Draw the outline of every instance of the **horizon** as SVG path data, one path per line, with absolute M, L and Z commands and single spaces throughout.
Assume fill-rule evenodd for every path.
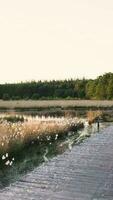
M 86 80 L 90 79 L 94 80 L 100 76 L 102 76 L 107 73 L 113 73 L 113 72 L 108 72 L 110 71 L 106 72 L 105 72 L 101 74 L 99 74 L 96 76 L 97 75 L 90 77 L 91 76 L 84 77 L 86 76 L 79 76 L 73 77 L 75 76 L 71 77 L 58 78 L 54 79 L 56 78 L 53 78 L 49 79 L 51 78 L 47 79 L 49 78 L 45 79 L 34 79 L 24 80 L 26 79 L 23 80 L 19 79 L 21 80 L 17 80 L 13 81 L 9 79 L 9 81 L 1 81 L 0 79 L 0 84 L 14 84 L 19 83 L 23 82 L 21 83 L 32 82 L 37 82 L 42 81 L 43 82 L 48 81 L 46 82 L 55 81 L 62 81 L 69 80 L 73 79 L 71 80 L 81 79 L 79 80 L 86 79 Z
M 0 85 L 9 84 L 15 84 L 24 83 L 28 83 L 37 82 L 35 83 L 42 81 L 40 82 L 44 82 L 48 81 L 46 82 L 59 81 L 64 81 L 77 80 L 77 79 L 80 80 L 84 80 L 82 79 L 89 80 L 94 80 L 98 78 L 100 76 L 102 76 L 106 74 L 112 73 L 113 75 L 113 72 L 106 72 L 103 74 L 101 74 L 95 77 L 96 78 L 92 78 L 88 77 L 90 78 L 83 77 L 79 78 L 81 77 L 72 78 L 58 79 L 53 79 L 45 80 L 47 79 L 43 80 L 28 80 L 20 81 L 22 80 L 15 82 L 2 82 L 4 83 L 0 82 Z
M 0 63 L 1 70 L 0 77 L 0 84 L 8 83 L 23 82 L 35 80 L 36 81 L 43 80 L 60 80 L 81 78 L 85 77 L 87 79 L 89 78 L 94 79 L 99 76 L 108 72 L 113 72 L 113 61 L 112 57 L 113 47 L 113 0 L 94 0 L 70 0 L 47 0 L 38 1 L 22 0 L 19 1 L 15 0 L 0 1 L 0 31 L 1 35 L 0 40 L 0 56 L 1 54 Z

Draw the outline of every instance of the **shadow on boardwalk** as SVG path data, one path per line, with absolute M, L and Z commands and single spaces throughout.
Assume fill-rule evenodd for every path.
M 0 191 L 0 200 L 61 200 L 113 200 L 113 125 L 103 130 L 103 134 L 96 134 L 85 140 L 85 142 L 77 146 L 73 147 L 72 151 L 67 151 L 63 154 L 58 156 L 50 161 L 37 168 L 32 172 L 28 174 L 10 186 Z

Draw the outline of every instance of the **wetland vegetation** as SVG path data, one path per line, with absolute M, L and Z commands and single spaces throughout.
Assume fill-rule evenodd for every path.
M 29 113 L 23 112 L 13 112 L 10 111 L 6 112 L 1 112 L 0 117 L 0 188 L 4 187 L 13 182 L 19 179 L 22 175 L 27 173 L 43 163 L 46 162 L 53 157 L 63 153 L 63 152 L 67 150 L 71 151 L 74 144 L 78 144 L 82 142 L 86 138 L 98 131 L 96 122 L 92 125 L 88 125 L 88 118 L 85 117 L 88 115 L 89 119 L 95 118 L 99 114 L 100 117 L 101 112 L 97 111 L 93 111 L 92 115 L 87 113 L 83 117 L 83 113 L 78 113 L 78 117 L 72 116 L 68 110 L 65 116 L 49 116 L 48 112 L 48 116 L 38 115 L 36 111 L 28 112 Z M 100 132 L 104 128 L 110 124 L 102 122 L 100 124 Z

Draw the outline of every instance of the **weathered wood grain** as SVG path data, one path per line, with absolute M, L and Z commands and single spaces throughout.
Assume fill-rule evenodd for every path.
M 77 145 L 73 147 L 72 151 L 67 151 L 63 154 L 58 156 L 50 161 L 37 168 L 32 172 L 23 177 L 18 181 L 14 183 L 10 186 L 0 191 L 0 200 L 113 200 L 113 126 L 112 126 L 105 129 L 102 134 L 96 134 L 87 139 L 83 144 Z

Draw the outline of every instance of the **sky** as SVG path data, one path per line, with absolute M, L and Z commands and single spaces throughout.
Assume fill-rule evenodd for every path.
M 113 72 L 113 0 L 9 0 L 0 0 L 0 83 L 39 80 L 45 80 L 79 78 L 85 77 L 88 78 L 94 78 L 107 72 Z

